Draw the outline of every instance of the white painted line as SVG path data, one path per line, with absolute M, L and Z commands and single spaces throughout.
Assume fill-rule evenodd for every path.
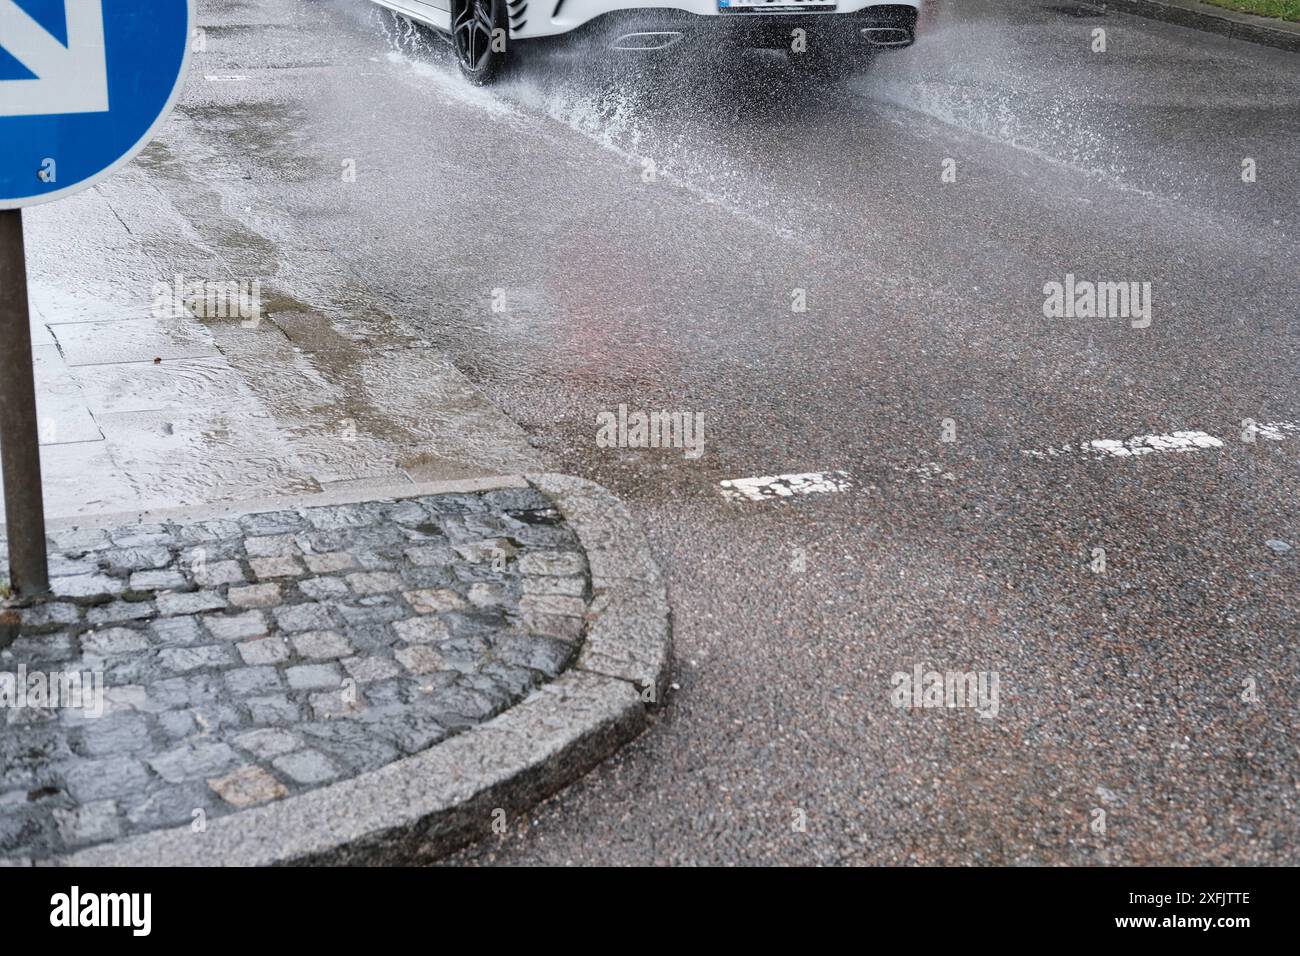
M 1255 424 L 1254 429 L 1256 435 L 1274 441 L 1282 441 L 1290 434 L 1300 434 L 1300 423 L 1284 421 L 1271 423 Z
M 761 501 L 800 495 L 837 492 L 847 490 L 853 486 L 849 475 L 843 471 L 832 471 L 769 476 L 724 480 L 720 482 L 723 496 L 730 500 Z
M 1038 458 L 1050 458 L 1077 453 L 1094 457 L 1135 457 L 1160 452 L 1187 452 L 1224 447 L 1224 441 L 1201 431 L 1177 431 L 1169 434 L 1144 435 L 1121 440 L 1097 439 L 1072 445 L 1068 443 L 1058 447 L 1050 447 L 1042 451 L 1022 450 L 1023 455 Z
M 1209 448 L 1222 448 L 1225 442 L 1201 431 L 1180 431 L 1165 435 L 1153 435 L 1139 436 L 1122 441 L 1110 440 L 1094 440 L 1089 443 L 1091 448 L 1099 452 L 1118 457 L 1127 457 L 1167 451 L 1186 452 Z

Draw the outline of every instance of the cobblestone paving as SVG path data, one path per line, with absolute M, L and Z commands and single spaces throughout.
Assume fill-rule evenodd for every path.
M 587 568 L 577 540 L 545 497 L 533 490 L 511 490 L 310 508 L 191 523 L 52 533 L 53 599 L 31 608 L 6 613 L 11 642 L 0 654 L 0 858 L 38 858 L 157 828 L 190 824 L 370 771 L 494 716 L 566 668 L 577 652 L 589 590 Z M 102 713 L 61 706 L 36 692 L 56 673 L 103 681 Z

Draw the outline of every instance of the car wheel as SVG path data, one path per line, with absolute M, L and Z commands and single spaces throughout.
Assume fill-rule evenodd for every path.
M 508 31 L 505 0 L 459 0 L 454 6 L 452 22 L 452 42 L 461 72 L 474 85 L 484 85 L 496 79 L 504 68 L 508 55 Z

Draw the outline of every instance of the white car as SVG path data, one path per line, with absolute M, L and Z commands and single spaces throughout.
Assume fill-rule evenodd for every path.
M 823 62 L 883 48 L 902 48 L 913 43 L 921 0 L 898 2 L 875 0 L 373 0 L 399 14 L 436 29 L 450 38 L 462 72 L 474 84 L 488 83 L 500 73 L 515 41 L 571 34 L 614 50 L 651 52 L 695 44 L 713 47 L 723 43 L 788 49 L 792 56 Z

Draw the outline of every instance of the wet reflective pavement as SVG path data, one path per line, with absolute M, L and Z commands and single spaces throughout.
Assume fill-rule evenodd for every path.
M 318 441 L 314 474 L 335 475 L 333 429 L 351 418 L 363 443 L 347 460 L 352 477 L 421 453 L 467 463 L 538 461 L 611 487 L 642 521 L 669 578 L 679 660 L 670 704 L 643 738 L 494 841 L 463 852 L 456 862 L 1293 863 L 1297 836 L 1297 432 L 1265 436 L 1242 424 L 1296 422 L 1300 62 L 1294 55 L 1072 5 L 984 0 L 945 7 L 921 43 L 842 83 L 806 75 L 772 53 L 657 70 L 554 50 L 532 56 L 499 88 L 466 87 L 440 40 L 360 0 L 201 3 L 208 41 L 176 117 L 110 199 L 137 228 L 129 245 L 186 274 L 260 278 L 330 318 L 277 341 L 227 324 L 212 331 L 273 428 Z M 1045 319 L 1044 284 L 1067 279 L 1152 284 L 1150 327 L 1121 318 Z M 999 713 L 894 707 L 893 675 L 923 669 L 998 673 Z M 596 421 L 619 408 L 703 415 L 704 452 L 602 446 Z M 418 426 L 446 402 L 424 384 L 443 361 L 468 377 L 536 449 L 480 408 L 481 431 L 451 411 L 431 434 Z M 752 476 L 845 473 L 845 490 L 758 501 L 725 499 L 718 483 Z M 1046 453 L 1067 446 L 1192 430 L 1218 438 L 1220 445 L 1136 455 Z M 329 383 L 284 391 L 249 370 L 296 362 L 298 348 Z M 363 341 L 374 314 L 387 317 L 386 337 L 423 346 L 386 351 Z M 231 432 L 261 428 L 236 390 Z M 176 395 L 206 360 L 184 355 Z M 248 475 L 285 480 L 240 450 Z M 1108 52 L 1090 52 L 1096 27 L 1108 30 Z M 402 365 L 367 367 L 386 353 Z

